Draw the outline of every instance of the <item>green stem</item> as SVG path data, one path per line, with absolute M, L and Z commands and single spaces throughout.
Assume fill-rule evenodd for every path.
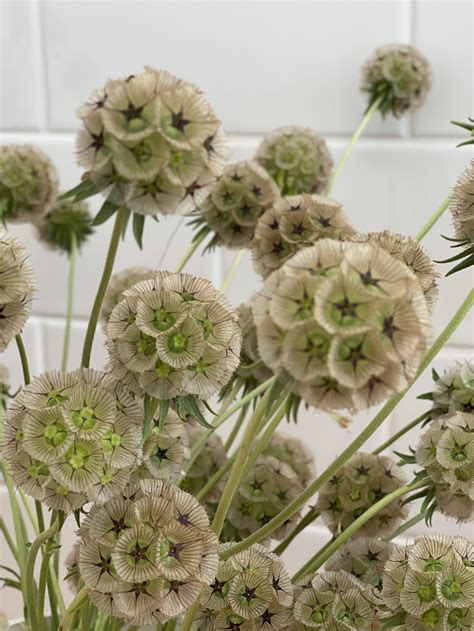
M 38 631 L 38 613 L 34 575 L 35 565 L 36 559 L 41 546 L 58 532 L 61 524 L 57 515 L 52 525 L 45 531 L 40 534 L 32 543 L 30 549 L 26 562 L 25 580 L 26 594 L 26 601 L 31 631 Z
M 294 529 L 289 533 L 285 539 L 281 541 L 279 545 L 273 550 L 274 554 L 280 556 L 287 548 L 296 537 L 299 534 L 309 525 L 319 517 L 319 512 L 313 507 L 311 507 L 306 514 L 300 521 Z
M 73 310 L 74 296 L 74 285 L 77 256 L 77 240 L 73 231 L 71 234 L 71 246 L 69 258 L 69 267 L 67 289 L 67 305 L 65 326 L 63 347 L 61 367 L 62 371 L 66 371 L 67 369 L 68 358 L 70 343 L 71 327 Z
M 224 446 L 226 453 L 228 453 L 233 443 L 239 432 L 245 418 L 247 410 L 244 407 L 240 412 L 238 417 L 226 442 Z
M 191 244 L 191 245 L 183 257 L 180 261 L 175 271 L 177 273 L 181 272 L 194 253 L 198 248 L 201 243 L 207 235 L 207 233 L 203 233 L 202 235 L 197 236 L 195 240 Z
M 32 510 L 31 505 L 28 499 L 23 491 L 19 488 L 18 492 L 29 520 L 35 532 L 35 534 L 39 534 L 39 529 L 37 520 Z
M 241 262 L 245 253 L 245 249 L 240 249 L 237 253 L 221 285 L 220 290 L 223 294 L 227 290 L 233 277 Z
M 330 179 L 326 193 L 328 194 L 332 191 L 335 181 L 342 170 L 355 145 L 365 129 L 373 114 L 377 109 L 382 98 L 381 96 L 380 98 L 375 100 L 366 112 L 357 128 L 346 147 L 340 160 Z
M 388 439 L 372 452 L 375 456 L 380 453 L 390 446 L 400 438 L 422 422 L 430 416 L 430 412 L 425 412 L 419 416 L 409 423 Z
M 293 580 L 296 581 L 304 576 L 315 572 L 345 543 L 368 521 L 384 508 L 401 496 L 427 484 L 426 479 L 400 487 L 380 500 L 373 505 L 348 526 L 336 539 L 317 553 L 313 557 L 308 563 L 295 574 Z
M 0 517 L 0 530 L 3 534 L 6 542 L 12 554 L 13 558 L 18 559 L 17 553 L 18 554 L 12 537 L 5 523 L 3 518 Z
M 251 401 L 272 386 L 276 381 L 276 377 L 272 377 L 258 386 L 230 407 L 224 412 L 215 418 L 212 424 L 212 429 L 209 429 L 202 433 L 200 437 L 193 446 L 191 450 L 191 457 L 188 469 L 193 463 L 207 441 L 208 437 L 230 417 L 236 412 L 245 406 Z
M 424 519 L 427 511 L 424 511 L 408 520 L 404 523 L 393 533 L 384 540 L 390 541 L 396 538 Z
M 451 199 L 451 195 L 448 195 L 443 201 L 442 203 L 417 234 L 415 238 L 419 241 L 421 241 L 431 229 L 440 218 L 448 207 L 450 203 Z
M 21 363 L 23 372 L 24 384 L 27 385 L 30 383 L 30 374 L 28 360 L 26 351 L 21 334 L 15 336 L 16 342 L 20 356 Z
M 50 568 L 50 562 L 53 551 L 52 547 L 50 545 L 50 541 L 48 541 L 45 546 L 41 563 L 38 586 L 37 609 L 39 616 L 39 622 L 40 628 L 44 627 L 45 623 L 44 611 L 45 595 L 47 583 L 47 580 Z
M 276 529 L 295 514 L 328 480 L 332 478 L 347 461 L 374 433 L 382 424 L 443 347 L 473 306 L 474 302 L 474 289 L 471 289 L 463 302 L 448 324 L 429 349 L 420 363 L 418 370 L 413 380 L 405 390 L 393 396 L 382 408 L 373 419 L 344 451 L 334 460 L 332 464 L 277 515 L 270 521 L 244 540 L 224 550 L 221 555 L 221 559 L 226 559 L 236 554 L 267 537 Z
M 227 513 L 244 473 L 245 465 L 262 420 L 268 410 L 270 390 L 268 390 L 255 409 L 247 425 L 232 468 L 215 513 L 211 526 L 218 537 L 221 533 Z
M 236 454 L 231 455 L 224 463 L 211 477 L 195 496 L 198 501 L 202 501 L 206 497 L 209 492 L 214 486 L 229 470 L 232 466 L 236 458 Z
M 81 365 L 83 367 L 89 367 L 92 347 L 98 320 L 103 301 L 111 276 L 126 213 L 126 207 L 121 207 L 117 212 L 101 279 L 97 291 L 89 320 L 84 343 Z
M 86 587 L 83 587 L 76 595 L 75 597 L 69 605 L 62 618 L 61 622 L 59 626 L 58 631 L 68 631 L 70 627 L 71 622 L 74 615 L 79 609 L 82 605 L 84 601 L 88 596 L 88 592 Z

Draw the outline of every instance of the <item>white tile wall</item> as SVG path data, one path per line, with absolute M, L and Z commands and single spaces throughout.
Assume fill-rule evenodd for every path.
M 453 0 L 401 0 L 209 2 L 194 1 L 0 0 L 1 30 L 0 126 L 4 143 L 32 142 L 45 150 L 58 165 L 64 190 L 77 182 L 80 172 L 74 162 L 75 109 L 94 87 L 101 85 L 107 77 L 138 71 L 145 63 L 163 67 L 200 85 L 224 121 L 236 160 L 251 157 L 263 133 L 283 124 L 308 124 L 327 137 L 332 154 L 337 161 L 365 106 L 358 90 L 360 66 L 375 46 L 393 41 L 413 41 L 433 64 L 434 87 L 422 111 L 400 122 L 373 119 L 338 181 L 334 193 L 360 230 L 390 228 L 413 235 L 445 196 L 472 153 L 454 148 L 460 133 L 448 124 L 451 118 L 464 118 L 472 112 L 472 2 Z M 24 332 L 33 374 L 57 367 L 60 360 L 67 270 L 66 259 L 44 249 L 37 243 L 29 226 L 13 227 L 28 249 L 38 274 L 39 288 L 33 315 Z M 111 226 L 107 224 L 99 229 L 80 256 L 70 361 L 71 368 L 78 364 L 88 315 Z M 304 411 L 297 426 L 284 427 L 313 447 L 320 471 L 355 437 L 371 415 L 361 414 L 344 430 L 324 413 Z M 180 219 L 171 218 L 147 225 L 144 252 L 140 252 L 130 237 L 120 247 L 116 269 L 132 264 L 173 268 L 189 243 L 190 230 L 182 226 L 162 263 L 164 245 Z M 473 276 L 467 272 L 441 281 L 440 299 L 434 314 L 435 334 L 439 333 L 472 283 Z M 367 446 L 373 448 L 423 409 L 415 394 L 428 390 L 431 381 L 427 372 Z M 440 370 L 456 359 L 472 356 L 473 318 L 468 319 L 433 364 Z M 315 524 L 290 547 L 286 557 L 292 571 L 327 539 L 323 527 Z M 219 252 L 209 257 L 194 256 L 187 269 L 219 283 L 232 261 L 233 253 Z M 247 258 L 241 265 L 228 294 L 234 304 L 246 299 L 258 288 L 259 282 Z M 446 215 L 424 244 L 436 259 L 445 258 L 450 250 L 439 233 L 450 234 L 449 220 Z M 14 387 L 21 383 L 21 371 L 15 346 L 11 346 L 0 360 L 11 368 Z M 9 616 L 20 615 L 21 607 L 17 597 L 6 590 L 0 592 L 0 606 Z M 99 333 L 94 349 L 93 365 L 100 368 L 106 358 Z M 435 528 L 443 532 L 459 532 L 458 526 L 437 517 Z M 8 514 L 4 490 L 0 489 L 1 511 Z M 416 430 L 397 446 L 406 449 Z M 0 541 L 0 564 L 7 558 Z M 64 539 L 72 541 L 72 524 Z

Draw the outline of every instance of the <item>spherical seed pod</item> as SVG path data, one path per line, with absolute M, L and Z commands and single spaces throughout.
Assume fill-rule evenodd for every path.
M 40 241 L 52 249 L 70 255 L 72 247 L 72 239 L 74 239 L 79 250 L 92 234 L 94 230 L 91 225 L 92 220 L 87 203 L 80 201 L 78 202 L 68 199 L 56 200 L 47 213 L 40 218 L 36 224 L 36 232 Z
M 280 128 L 265 137 L 256 152 L 255 159 L 272 177 L 278 185 L 282 195 L 293 195 L 321 193 L 325 190 L 331 173 L 333 164 L 332 159 L 324 139 L 309 128 L 293 126 Z

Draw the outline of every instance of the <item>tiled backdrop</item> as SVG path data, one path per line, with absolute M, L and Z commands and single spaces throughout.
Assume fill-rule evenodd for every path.
M 433 66 L 434 85 L 426 105 L 417 113 L 400 121 L 374 119 L 340 177 L 333 193 L 360 230 L 392 229 L 414 234 L 440 203 L 471 156 L 469 149 L 455 149 L 460 136 L 448 120 L 462 119 L 472 112 L 473 33 L 473 4 L 468 1 L 350 1 L 276 2 L 42 1 L 4 0 L 1 5 L 1 126 L 3 143 L 35 143 L 48 153 L 59 169 L 63 190 L 77 183 L 80 173 L 74 159 L 75 109 L 95 86 L 99 86 L 109 77 L 137 72 L 145 64 L 163 67 L 200 85 L 224 122 L 235 160 L 251 157 L 262 136 L 277 126 L 296 123 L 310 126 L 326 137 L 336 162 L 365 107 L 358 85 L 360 66 L 376 46 L 394 41 L 411 42 L 422 50 Z M 30 251 L 39 279 L 39 291 L 24 335 L 33 374 L 58 367 L 60 361 L 67 268 L 67 260 L 42 248 L 27 225 L 12 228 Z M 95 291 L 110 231 L 110 223 L 99 228 L 82 253 L 79 263 L 70 367 L 78 365 L 86 322 Z M 163 249 L 179 218 L 147 223 L 144 252 L 140 252 L 130 237 L 120 247 L 116 269 L 135 264 L 173 268 L 189 244 L 190 231 L 182 226 L 162 262 Z M 312 411 L 302 414 L 297 426 L 288 428 L 313 449 L 321 471 L 363 427 L 370 415 L 360 414 L 346 431 L 322 413 Z M 467 272 L 440 281 L 440 298 L 434 313 L 435 333 L 439 333 L 472 283 L 473 277 Z M 367 447 L 372 448 L 424 409 L 414 396 L 430 387 L 427 372 Z M 434 364 L 438 370 L 472 354 L 473 322 L 471 317 L 458 330 Z M 186 270 L 208 277 L 217 285 L 233 259 L 227 251 L 203 258 L 195 256 Z M 313 526 L 290 549 L 288 565 L 295 569 L 327 539 L 323 527 Z M 243 261 L 228 293 L 234 305 L 248 298 L 260 284 L 248 260 Z M 439 233 L 450 234 L 449 219 L 445 216 L 424 243 L 436 259 L 446 258 L 450 250 Z M 21 613 L 19 598 L 5 590 L 0 593 L 0 606 L 10 617 Z M 14 387 L 20 385 L 20 367 L 14 344 L 1 359 L 11 370 Z M 435 524 L 439 531 L 469 533 L 470 528 L 437 518 Z M 93 352 L 93 366 L 101 367 L 105 358 L 99 334 Z M 4 489 L 0 487 L 1 513 L 9 517 Z M 9 562 L 1 541 L 1 563 Z M 399 448 L 406 448 L 410 440 L 402 440 Z M 92 201 L 93 212 L 100 200 Z

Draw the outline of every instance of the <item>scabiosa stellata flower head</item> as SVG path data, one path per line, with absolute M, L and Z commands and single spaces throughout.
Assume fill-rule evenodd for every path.
M 474 514 L 474 415 L 461 412 L 441 416 L 430 424 L 428 429 L 421 437 L 415 453 L 416 463 L 423 467 L 430 481 L 433 498 L 431 505 L 431 511 L 436 509 L 460 522 L 469 521 Z
M 72 242 L 74 238 L 79 249 L 88 239 L 94 231 L 91 225 L 92 219 L 88 206 L 85 202 L 68 199 L 57 199 L 47 213 L 40 218 L 36 224 L 37 233 L 40 240 L 45 244 L 55 250 L 66 253 L 70 255 L 72 248 Z
M 325 190 L 332 170 L 333 162 L 325 141 L 310 128 L 293 126 L 280 128 L 265 137 L 256 152 L 255 160 L 260 163 L 273 178 L 284 196 L 293 195 L 320 193 Z
M 199 618 L 204 628 L 214 631 L 221 629 L 236 629 L 244 631 L 255 629 L 285 629 L 290 619 L 293 596 L 293 589 L 290 577 L 280 558 L 262 546 L 257 544 L 227 560 L 219 562 L 217 573 L 213 582 L 206 588 L 201 596 L 201 606 Z
M 214 233 L 207 246 L 223 245 L 230 248 L 240 248 L 248 246 L 254 235 L 255 227 L 259 218 L 279 197 L 279 191 L 271 176 L 255 161 L 249 160 L 228 165 L 206 199 L 195 213 L 196 217 L 191 223 L 199 230 L 198 234 Z
M 274 457 L 290 466 L 297 475 L 302 486 L 305 487 L 316 477 L 316 471 L 314 457 L 312 452 L 303 441 L 296 437 L 280 432 L 275 432 L 272 436 L 264 451 L 265 455 Z
M 380 611 L 381 615 L 380 620 L 385 623 L 385 628 L 404 628 L 425 631 L 442 629 L 459 631 L 472 628 L 473 623 L 474 575 L 474 545 L 462 537 L 451 538 L 438 535 L 424 535 L 416 538 L 413 544 L 405 547 L 393 546 L 391 554 L 385 564 L 382 578 L 383 586 L 381 597 L 385 607 Z
M 237 315 L 227 302 L 223 294 L 215 289 L 209 281 L 192 275 L 167 272 L 157 272 L 152 279 L 137 283 L 123 293 L 123 298 L 112 311 L 107 328 L 108 344 L 111 360 L 111 370 L 117 371 L 117 378 L 127 377 L 130 383 L 133 379 L 143 391 L 158 399 L 171 399 L 190 396 L 206 399 L 220 390 L 228 381 L 238 364 L 241 342 L 241 336 Z
M 48 157 L 39 149 L 30 145 L 11 145 L 0 147 L 0 217 L 5 221 L 23 223 L 21 222 L 35 221 L 46 212 L 56 196 L 58 188 L 58 175 L 55 167 Z
M 368 94 L 369 100 L 368 109 L 377 101 L 377 108 L 384 118 L 389 112 L 398 119 L 409 111 L 413 111 L 419 108 L 424 102 L 431 86 L 431 71 L 429 63 L 423 55 L 414 47 L 406 44 L 392 44 L 377 48 L 364 65 L 362 71 L 361 90 Z
M 142 625 L 163 622 L 182 614 L 204 588 L 211 584 L 215 577 L 218 565 L 218 541 L 210 526 L 205 510 L 194 497 L 176 487 L 167 480 L 143 480 L 133 499 L 116 498 L 100 506 L 94 505 L 80 529 L 79 571 L 93 603 L 102 611 L 123 619 L 132 624 Z
M 101 310 L 100 319 L 102 325 L 107 326 L 112 311 L 117 304 L 122 300 L 124 291 L 128 289 L 133 285 L 141 281 L 153 278 L 156 272 L 150 268 L 135 266 L 121 270 L 113 275 L 111 278 L 105 294 Z
M 68 512 L 81 508 L 88 501 L 104 502 L 122 492 L 128 482 L 132 471 L 141 455 L 141 446 L 143 414 L 132 396 L 108 374 L 90 369 L 80 369 L 73 372 L 48 372 L 37 377 L 17 395 L 5 417 L 3 454 L 9 465 L 14 482 L 27 493 L 52 508 Z
M 322 239 L 313 246 L 303 250 L 270 275 L 252 303 L 257 332 L 259 352 L 264 362 L 277 374 L 292 381 L 294 392 L 309 404 L 326 409 L 363 409 L 381 402 L 404 388 L 415 373 L 431 332 L 430 320 L 425 298 L 415 275 L 406 265 L 375 244 L 363 244 Z
M 12 339 L 21 332 L 28 318 L 35 289 L 35 279 L 32 266 L 23 246 L 15 237 L 2 229 L 0 235 L 0 352 L 4 351 Z
M 458 253 L 454 259 L 448 259 L 448 261 L 461 259 L 459 263 L 448 273 L 448 275 L 474 265 L 474 160 L 471 160 L 464 171 L 459 177 L 454 187 L 449 207 L 455 231 L 455 235 L 454 240 L 456 244 L 452 247 L 462 248 L 461 254 Z
M 250 246 L 255 270 L 264 278 L 280 267 L 300 250 L 324 238 L 343 240 L 355 233 L 340 204 L 328 198 L 317 195 L 301 194 L 303 195 L 289 196 L 277 201 L 258 221 L 255 231 L 255 236 Z
M 206 198 L 209 187 L 222 170 L 225 158 L 221 125 L 211 107 L 197 87 L 164 71 L 147 67 L 141 74 L 108 81 L 102 90 L 95 91 L 87 103 L 77 112 L 83 124 L 77 139 L 78 162 L 86 169 L 86 177 L 115 204 L 125 204 L 132 212 L 145 215 L 180 213 L 193 209 Z
M 358 451 L 335 476 L 322 487 L 318 497 L 317 508 L 330 531 L 337 536 L 370 507 L 378 501 L 405 484 L 406 480 L 402 471 L 388 456 L 378 456 Z M 384 536 L 393 533 L 407 515 L 407 510 L 400 499 L 394 501 L 371 518 L 358 530 L 355 536 L 362 537 Z
M 306 578 L 304 587 L 297 590 L 294 607 L 294 618 L 303 625 L 302 629 L 318 628 L 324 631 L 333 631 L 345 629 L 350 629 L 356 631 L 372 631 L 376 618 L 374 605 L 370 587 L 346 571 L 341 570 L 337 571 L 325 571 Z
M 420 243 L 414 238 L 386 230 L 379 232 L 373 232 L 364 234 L 359 233 L 350 237 L 350 240 L 363 243 L 373 243 L 380 246 L 395 258 L 405 263 L 416 276 L 425 296 L 428 307 L 432 309 L 436 301 L 438 294 L 438 289 L 437 280 L 440 275 L 438 270 L 431 257 Z
M 432 400 L 433 404 L 429 414 L 430 418 L 435 418 L 441 415 L 458 411 L 469 413 L 474 413 L 474 361 L 470 360 L 465 360 L 461 362 L 456 362 L 440 375 L 433 369 L 432 374 L 435 385 L 432 392 L 422 395 L 423 398 Z

